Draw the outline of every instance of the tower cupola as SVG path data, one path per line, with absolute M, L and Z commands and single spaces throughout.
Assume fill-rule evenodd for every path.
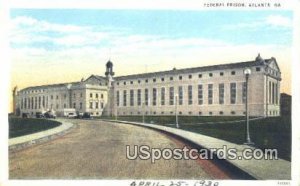
M 113 67 L 113 63 L 109 60 L 106 64 L 106 70 L 105 74 L 106 76 L 111 75 L 109 76 L 114 76 Z

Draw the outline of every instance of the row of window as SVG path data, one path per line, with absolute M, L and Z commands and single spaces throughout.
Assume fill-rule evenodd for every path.
M 142 89 L 133 90 L 129 90 L 129 106 L 135 106 L 135 102 L 137 106 L 141 106 L 142 104 L 147 106 L 151 104 L 151 105 L 155 106 L 157 105 L 159 90 L 160 92 L 160 105 L 167 105 L 165 104 L 174 105 L 176 101 L 176 103 L 180 105 L 184 104 L 183 86 L 178 86 L 178 94 L 175 95 L 174 87 L 169 87 L 168 91 L 169 95 L 169 101 L 170 102 L 166 103 L 166 93 L 167 91 L 165 87 L 159 88 L 152 88 L 152 99 L 150 104 L 150 92 L 148 88 L 144 89 L 144 98 L 142 101 Z M 200 84 L 195 87 L 191 86 L 193 85 L 188 85 L 188 90 L 186 99 L 188 105 L 196 104 L 193 101 L 193 88 L 197 88 L 198 105 L 203 105 L 204 99 L 204 84 Z M 230 104 L 236 104 L 237 100 L 237 83 L 230 83 Z M 214 97 L 213 99 L 214 93 L 213 95 L 214 84 L 208 84 L 206 89 L 207 95 L 208 104 L 214 104 Z M 224 83 L 218 84 L 219 96 L 218 104 L 224 104 L 225 91 L 225 87 Z M 242 84 L 242 103 L 246 103 L 246 84 L 244 81 Z M 128 106 L 128 102 L 127 98 L 128 90 L 123 90 L 122 95 L 123 93 L 122 100 L 123 106 Z M 120 98 L 121 99 L 120 91 L 116 91 L 116 102 L 117 106 L 121 106 Z M 134 91 L 137 91 L 135 95 Z M 136 94 L 136 99 L 135 97 Z
M 186 112 L 178 111 L 178 115 L 195 115 L 193 114 L 202 115 L 226 115 L 224 114 L 229 115 L 245 115 L 245 112 L 240 112 L 240 113 L 235 111 L 231 111 L 227 113 L 226 113 L 223 111 L 215 112 L 209 111 L 205 113 L 204 113 L 201 111 L 194 113 L 192 111 Z M 161 111 L 160 113 L 155 111 L 151 112 L 145 111 L 144 115 L 158 115 L 156 114 L 163 115 L 173 115 L 176 113 L 172 111 L 168 112 Z M 139 112 L 118 112 L 118 115 L 143 115 L 143 112 L 137 111 Z
M 218 73 L 207 73 L 208 77 L 212 77 Z M 188 76 L 187 74 L 188 79 L 192 79 L 194 75 L 190 74 Z M 224 72 L 218 72 L 219 76 L 224 76 Z M 258 72 L 262 70 L 261 69 L 260 67 L 256 67 L 256 71 Z M 231 71 L 230 74 L 232 75 L 236 75 L 236 71 Z M 183 76 L 181 75 L 179 75 L 178 78 L 179 80 L 183 80 Z M 160 80 L 162 82 L 166 81 L 165 80 L 165 77 L 161 77 Z M 204 74 L 198 74 L 198 78 L 202 78 Z M 168 78 L 170 79 L 168 80 L 173 81 L 174 79 L 174 77 L 172 76 Z M 153 82 L 157 82 L 157 78 L 153 78 L 152 80 Z M 147 83 L 149 82 L 149 79 L 145 79 L 144 82 Z M 134 84 L 134 81 L 132 80 L 128 82 L 131 84 Z M 141 82 L 141 80 L 137 80 L 137 83 L 140 84 Z M 125 81 L 124 80 L 123 85 L 125 85 L 128 83 Z M 120 85 L 120 82 L 117 82 L 117 85 Z

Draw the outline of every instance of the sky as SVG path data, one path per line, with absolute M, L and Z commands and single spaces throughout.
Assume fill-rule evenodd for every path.
M 50 9 L 12 9 L 10 13 L 11 23 L 10 41 L 12 57 L 11 74 L 11 87 L 17 86 L 21 89 L 29 86 L 76 81 L 86 78 L 92 74 L 104 75 L 106 62 L 110 59 L 113 63 L 116 76 L 164 70 L 169 70 L 173 68 L 185 68 L 254 60 L 259 52 L 264 59 L 275 57 L 282 71 L 282 92 L 291 93 L 291 69 L 292 25 L 293 17 L 291 11 L 279 11 L 271 10 L 249 11 L 179 10 L 136 10 Z

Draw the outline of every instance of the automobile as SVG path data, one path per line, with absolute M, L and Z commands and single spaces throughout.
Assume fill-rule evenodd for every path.
M 45 117 L 43 113 L 39 112 L 36 112 L 36 118 L 44 118 Z
M 85 112 L 82 116 L 83 119 L 92 119 L 92 117 L 90 113 L 89 112 Z
M 22 116 L 22 118 L 29 118 L 29 113 L 23 113 Z
M 70 118 L 76 118 L 77 116 L 77 114 L 75 113 L 68 113 L 67 117 Z
M 44 115 L 45 118 L 51 118 L 55 119 L 56 117 L 56 115 L 54 113 L 50 112 L 46 112 Z

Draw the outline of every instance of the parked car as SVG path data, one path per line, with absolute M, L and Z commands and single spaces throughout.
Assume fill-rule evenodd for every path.
M 43 114 L 40 112 L 36 112 L 36 118 L 44 118 L 45 117 L 44 114 Z
M 44 114 L 45 118 L 51 118 L 55 119 L 56 117 L 57 116 L 53 113 L 51 112 L 47 112 Z
M 85 112 L 82 117 L 84 119 L 92 119 L 92 117 L 90 113 L 89 112 Z
M 76 118 L 77 116 L 77 114 L 75 113 L 68 113 L 67 117 L 70 118 Z
M 22 118 L 29 118 L 29 113 L 23 113 L 22 116 Z

